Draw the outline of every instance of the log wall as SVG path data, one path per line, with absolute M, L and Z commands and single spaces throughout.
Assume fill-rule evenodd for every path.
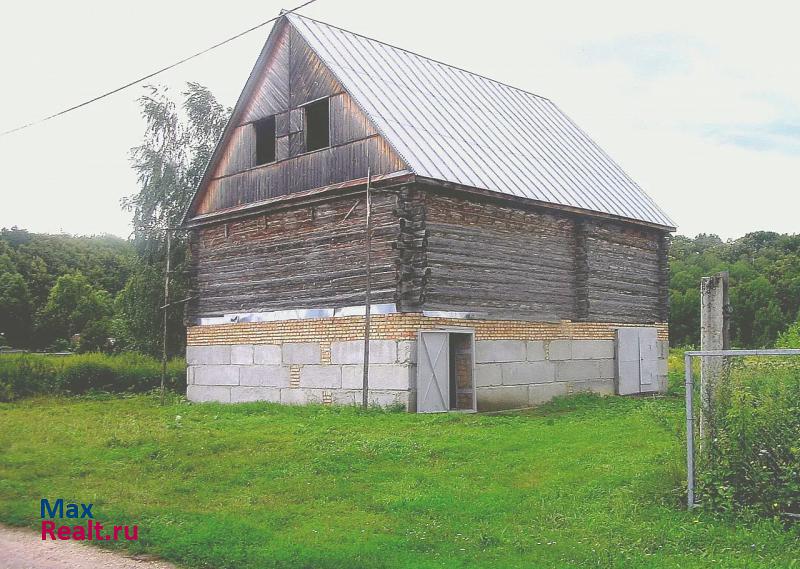
M 394 303 L 401 312 L 438 311 L 479 313 L 483 318 L 503 320 L 648 323 L 667 321 L 667 237 L 665 232 L 620 222 L 604 221 L 569 213 L 519 205 L 408 183 L 377 191 L 374 198 L 373 273 L 373 303 Z M 293 204 L 282 210 L 258 214 L 241 220 L 197 228 L 192 244 L 197 300 L 190 305 L 189 319 L 232 313 L 362 305 L 364 297 L 364 192 L 335 196 L 324 202 Z
M 662 287 L 664 269 L 662 261 L 666 260 L 666 250 L 661 248 L 662 233 L 619 223 L 600 223 L 594 222 L 589 224 L 587 236 L 588 290 L 588 319 L 599 321 L 636 322 L 650 322 L 665 321 L 665 303 Z
M 452 192 L 429 192 L 425 202 L 426 246 L 424 252 L 429 274 L 422 292 L 424 310 L 479 312 L 489 318 L 536 320 L 540 321 L 563 320 L 605 322 L 666 322 L 668 315 L 667 233 L 623 222 L 607 222 L 580 215 L 554 212 L 539 208 L 513 206 L 474 197 L 458 197 Z
M 562 215 L 455 197 L 451 195 L 429 193 L 426 204 L 427 258 L 430 274 L 424 294 L 426 310 L 469 311 L 484 313 L 486 317 L 546 321 L 576 318 L 575 220 Z
M 189 306 L 188 319 L 193 322 L 196 318 L 239 312 L 256 312 L 304 308 L 333 308 L 363 304 L 365 280 L 365 201 L 362 196 L 348 195 L 314 205 L 301 205 L 236 221 L 198 228 L 191 243 L 193 264 L 193 289 L 198 298 Z M 376 193 L 373 199 L 372 280 L 372 298 L 374 303 L 394 303 L 396 288 L 396 274 L 394 248 L 399 229 L 394 212 L 396 201 L 393 195 Z

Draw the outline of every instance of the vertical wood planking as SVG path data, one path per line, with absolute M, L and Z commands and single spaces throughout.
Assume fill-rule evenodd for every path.
M 368 137 L 377 133 L 366 116 L 347 93 L 339 93 L 331 98 L 330 102 L 331 142 L 332 146 L 340 145 L 352 141 Z
M 280 31 L 273 51 L 270 55 L 258 84 L 242 115 L 241 123 L 251 122 L 271 116 L 289 108 L 289 86 L 290 78 L 289 73 L 290 65 L 289 26 L 284 26 Z
M 299 155 L 291 159 L 278 162 L 209 181 L 206 192 L 197 206 L 197 213 L 203 214 L 287 194 L 311 189 L 364 177 L 367 169 L 367 156 L 374 175 L 388 174 L 404 169 L 404 164 L 383 139 L 377 136 L 355 141 L 339 146 Z M 276 155 L 280 156 L 287 151 L 286 144 L 291 144 L 293 136 L 277 138 Z
M 290 121 L 290 111 L 284 111 L 276 115 L 276 137 L 280 137 L 287 136 L 290 131 L 289 121 Z
M 217 167 L 217 176 L 225 176 L 251 168 L 255 166 L 256 155 L 255 142 L 255 130 L 252 124 L 245 124 L 235 129 L 227 147 L 223 149 L 222 156 Z
M 204 214 L 248 203 L 364 177 L 369 163 L 375 176 L 402 170 L 407 167 L 389 145 L 377 133 L 367 118 L 306 43 L 296 32 L 283 30 L 276 40 L 274 52 L 270 55 L 251 101 L 246 106 L 241 121 L 252 121 L 276 114 L 276 163 L 259 167 L 255 163 L 255 130 L 250 123 L 242 124 L 234 130 L 217 166 L 214 177 L 208 182 L 197 202 L 195 213 Z M 306 154 L 303 104 L 330 95 L 330 119 L 331 147 Z
M 292 28 L 291 32 L 290 68 L 291 80 L 291 88 L 289 98 L 289 107 L 295 108 L 311 101 L 343 91 L 342 86 L 314 52 L 298 32 Z

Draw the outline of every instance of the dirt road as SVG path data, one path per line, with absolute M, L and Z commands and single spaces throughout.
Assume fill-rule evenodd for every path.
M 0 569 L 178 569 L 174 565 L 161 561 L 155 561 L 128 557 L 117 552 L 113 552 L 72 541 L 43 541 L 37 532 L 27 529 L 12 528 L 0 525 Z

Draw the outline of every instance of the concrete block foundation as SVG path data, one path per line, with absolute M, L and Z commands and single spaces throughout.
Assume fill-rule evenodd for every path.
M 543 403 L 555 397 L 582 392 L 590 392 L 608 395 L 615 393 L 616 355 L 615 329 L 623 325 L 592 323 L 546 323 L 482 321 L 427 317 L 419 315 L 390 314 L 375 316 L 378 326 L 370 345 L 370 404 L 385 406 L 399 405 L 410 411 L 416 411 L 418 345 L 416 339 L 418 330 L 444 329 L 453 333 L 461 329 L 474 333 L 474 382 L 478 412 L 522 408 Z M 315 403 L 329 405 L 352 405 L 361 403 L 363 341 L 350 335 L 363 329 L 363 317 L 348 317 L 317 320 L 197 326 L 189 328 L 187 355 L 187 399 L 198 402 L 213 401 L 231 403 L 263 401 L 292 405 Z M 661 391 L 666 390 L 666 366 L 668 351 L 665 324 L 658 327 L 658 384 Z

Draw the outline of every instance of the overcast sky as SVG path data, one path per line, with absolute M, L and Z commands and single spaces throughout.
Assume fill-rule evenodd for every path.
M 800 2 L 634 1 L 577 2 L 425 0 L 319 0 L 301 13 L 551 98 L 587 132 L 669 213 L 683 234 L 716 233 L 727 239 L 758 229 L 798 233 L 800 197 Z M 73 0 L 69 2 L 16 2 L 5 7 L 0 29 L 3 88 L 0 97 L 0 132 L 69 106 L 159 68 L 297 5 L 301 0 L 229 0 L 223 4 L 171 0 L 124 2 Z M 135 101 L 143 90 L 136 86 L 71 114 L 0 139 L 0 226 L 18 226 L 40 232 L 129 235 L 129 215 L 118 207 L 121 198 L 137 191 L 127 151 L 139 143 L 144 126 Z M 224 104 L 233 105 L 269 31 L 269 26 L 154 79 L 178 93 L 187 80 L 206 84 Z

